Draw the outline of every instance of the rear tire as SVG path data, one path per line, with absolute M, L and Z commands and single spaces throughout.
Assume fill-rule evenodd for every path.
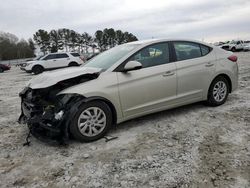
M 236 48 L 234 46 L 232 49 L 232 52 L 236 52 Z
M 32 72 L 36 75 L 41 73 L 45 70 L 44 69 L 43 67 L 39 65 L 35 65 L 32 69 Z
M 108 105 L 105 103 L 101 101 L 92 101 L 90 102 L 84 103 L 80 106 L 78 111 L 76 113 L 73 118 L 73 120 L 70 126 L 70 132 L 73 136 L 76 139 L 82 142 L 88 142 L 97 140 L 103 137 L 108 131 L 112 125 L 112 113 Z
M 79 66 L 79 64 L 75 62 L 71 62 L 70 64 L 69 62 L 69 67 L 78 66 Z
M 3 73 L 4 71 L 1 67 L 0 69 L 0 73 Z
M 229 84 L 227 80 L 223 76 L 219 76 L 215 78 L 211 84 L 208 93 L 208 98 L 206 102 L 209 106 L 218 106 L 224 104 L 227 99 L 229 92 Z

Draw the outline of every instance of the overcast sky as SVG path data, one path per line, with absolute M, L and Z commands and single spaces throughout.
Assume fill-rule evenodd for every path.
M 30 38 L 39 29 L 43 29 L 48 30 L 62 28 L 69 28 L 81 33 L 86 32 L 93 34 L 97 29 L 111 28 L 125 30 L 134 33 L 139 39 L 158 38 L 190 38 L 212 42 L 219 40 L 227 40 L 240 38 L 243 39 L 250 39 L 250 0 L 151 0 L 57 0 L 0 0 L 0 31 L 9 32 L 14 34 L 21 38 Z

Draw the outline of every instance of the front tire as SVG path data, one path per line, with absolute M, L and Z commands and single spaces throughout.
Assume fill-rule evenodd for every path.
M 70 126 L 70 132 L 73 136 L 76 139 L 82 142 L 88 142 L 97 140 L 101 138 L 107 133 L 110 128 L 112 124 L 112 113 L 108 105 L 105 103 L 101 101 L 91 101 L 93 102 L 88 102 L 81 105 L 79 109 L 74 116 L 73 120 Z
M 32 72 L 36 75 L 41 73 L 45 70 L 44 69 L 43 67 L 39 65 L 35 65 L 32 69 Z
M 207 104 L 210 106 L 218 106 L 224 104 L 227 99 L 229 92 L 229 84 L 227 80 L 222 76 L 218 76 L 218 77 L 214 79 L 210 86 L 208 94 Z
M 1 67 L 0 69 L 0 73 L 3 73 L 4 71 Z

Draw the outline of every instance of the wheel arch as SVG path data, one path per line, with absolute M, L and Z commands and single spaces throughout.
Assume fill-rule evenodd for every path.
M 40 64 L 36 64 L 32 66 L 31 70 L 32 70 L 36 67 L 43 67 L 41 68 L 46 69 Z
M 65 93 L 57 95 L 60 96 L 66 96 L 68 95 L 67 99 L 64 100 L 66 101 L 61 101 L 61 105 L 62 104 L 66 106 L 70 104 L 70 105 L 74 105 L 68 110 L 67 117 L 66 115 L 62 121 L 64 122 L 64 126 L 61 128 L 66 140 L 68 140 L 70 132 L 69 129 L 69 127 L 71 123 L 71 118 L 68 117 L 73 117 L 74 115 L 78 110 L 78 109 L 81 105 L 81 104 L 92 101 L 101 101 L 108 105 L 110 107 L 112 114 L 112 124 L 113 126 L 117 124 L 117 112 L 115 107 L 112 102 L 111 102 L 107 99 L 103 97 L 96 96 L 90 97 L 86 97 L 82 95 L 78 94 L 71 93 Z
M 65 93 L 61 95 L 69 95 L 69 98 L 74 100 L 70 101 L 72 100 L 68 100 L 65 104 L 67 103 L 68 105 L 68 102 L 74 104 L 74 107 L 72 109 L 70 114 L 74 114 L 78 108 L 81 104 L 93 101 L 101 101 L 108 105 L 112 113 L 112 123 L 115 125 L 117 122 L 117 111 L 114 104 L 109 100 L 105 98 L 100 96 L 96 96 L 86 97 L 84 95 L 76 94 L 69 94 Z
M 68 66 L 73 66 L 70 64 L 75 64 L 73 65 L 77 64 L 79 67 L 79 63 L 76 62 L 76 61 L 73 61 L 69 62 Z
M 212 80 L 209 86 L 208 90 L 208 92 L 211 86 L 213 81 L 217 78 L 221 76 L 225 78 L 228 82 L 229 86 L 229 93 L 233 92 L 232 91 L 232 81 L 230 77 L 226 74 L 225 73 L 221 73 L 217 75 L 212 79 Z

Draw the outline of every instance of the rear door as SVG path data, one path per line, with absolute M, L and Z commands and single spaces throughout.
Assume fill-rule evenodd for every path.
M 73 55 L 72 56 L 72 59 L 79 64 L 82 64 L 83 63 L 83 59 L 80 55 L 79 53 L 75 52 L 69 54 Z
M 54 66 L 57 67 L 67 67 L 69 64 L 70 59 L 68 55 L 69 54 L 63 53 L 58 53 L 56 56 L 56 60 L 54 62 Z
M 143 49 L 136 53 L 131 57 L 126 62 L 134 60 L 140 62 L 142 65 L 142 69 L 138 70 L 131 71 L 126 73 L 120 72 L 117 73 L 118 79 L 120 100 L 122 108 L 123 113 L 125 118 L 129 118 L 134 117 L 139 115 L 143 115 L 151 112 L 163 109 L 168 105 L 175 99 L 176 95 L 176 70 L 175 63 L 171 62 L 170 63 L 169 43 L 159 43 L 147 47 Z
M 204 96 L 205 93 L 211 82 L 212 77 L 213 73 L 214 75 L 216 58 L 214 53 L 210 47 L 200 44 L 191 42 L 181 41 L 176 41 L 172 42 L 176 57 L 177 81 L 177 98 L 180 103 L 187 103 L 201 100 Z

